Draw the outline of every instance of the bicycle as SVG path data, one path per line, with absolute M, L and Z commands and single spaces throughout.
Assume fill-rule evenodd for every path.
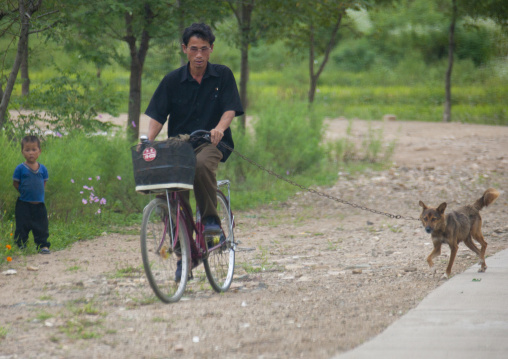
M 163 195 L 159 194 L 144 207 L 140 239 L 143 264 L 148 281 L 156 296 L 163 302 L 170 303 L 179 301 L 185 291 L 188 279 L 192 279 L 192 270 L 202 262 L 210 285 L 217 292 L 226 292 L 230 287 L 234 275 L 236 245 L 233 231 L 235 224 L 230 202 L 230 180 L 222 180 L 217 182 L 217 208 L 222 227 L 222 234 L 210 236 L 203 234 L 204 226 L 201 221 L 199 209 L 196 209 L 196 219 L 192 214 L 192 210 L 182 196 L 181 192 L 166 188 Z M 209 132 L 200 130 L 190 135 L 209 141 Z M 181 261 L 181 279 L 175 278 L 178 261 Z M 222 189 L 227 187 L 227 196 Z

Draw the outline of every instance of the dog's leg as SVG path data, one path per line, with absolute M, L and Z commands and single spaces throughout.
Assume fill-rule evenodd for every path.
M 452 267 L 458 250 L 458 245 L 455 240 L 455 243 L 451 244 L 449 244 L 451 252 L 449 262 L 446 270 L 446 274 L 445 277 L 448 278 L 450 277 Z
M 485 260 L 485 256 L 487 245 L 488 245 L 483 236 L 481 229 L 481 222 L 482 224 L 481 218 L 473 223 L 473 225 L 471 229 L 471 233 L 474 239 L 478 241 L 481 245 L 481 249 L 479 254 L 481 267 L 478 272 L 485 272 L 487 268 Z
M 427 260 L 429 267 L 433 267 L 434 264 L 432 259 L 441 254 L 441 242 L 439 241 L 437 242 L 433 241 L 434 248 L 427 258 Z
M 471 235 L 469 235 L 464 241 L 465 245 L 480 257 L 481 257 L 481 255 L 480 251 L 473 241 Z

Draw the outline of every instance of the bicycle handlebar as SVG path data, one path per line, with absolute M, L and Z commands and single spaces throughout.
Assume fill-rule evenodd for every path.
M 211 142 L 210 133 L 210 131 L 202 130 L 196 130 L 190 134 L 190 138 L 193 139 L 193 138 L 198 139 L 202 139 L 208 142 Z

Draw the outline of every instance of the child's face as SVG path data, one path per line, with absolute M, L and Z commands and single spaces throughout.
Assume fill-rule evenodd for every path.
M 24 144 L 22 151 L 22 153 L 28 163 L 35 163 L 41 153 L 41 150 L 36 142 L 28 142 Z

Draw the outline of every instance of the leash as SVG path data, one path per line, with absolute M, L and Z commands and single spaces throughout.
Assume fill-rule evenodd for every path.
M 268 169 L 256 162 L 248 158 L 224 143 L 220 142 L 219 144 L 225 148 L 238 156 L 247 162 L 255 166 L 261 170 L 277 178 L 278 179 L 290 184 L 303 190 L 314 194 L 323 197 L 330 199 L 339 203 L 347 205 L 361 210 L 368 211 L 372 213 L 386 216 L 390 218 L 396 219 L 413 220 L 419 221 L 420 219 L 409 216 L 405 216 L 398 214 L 393 214 L 369 208 L 365 206 L 356 204 L 330 195 L 326 193 L 315 190 L 297 183 L 274 172 Z

